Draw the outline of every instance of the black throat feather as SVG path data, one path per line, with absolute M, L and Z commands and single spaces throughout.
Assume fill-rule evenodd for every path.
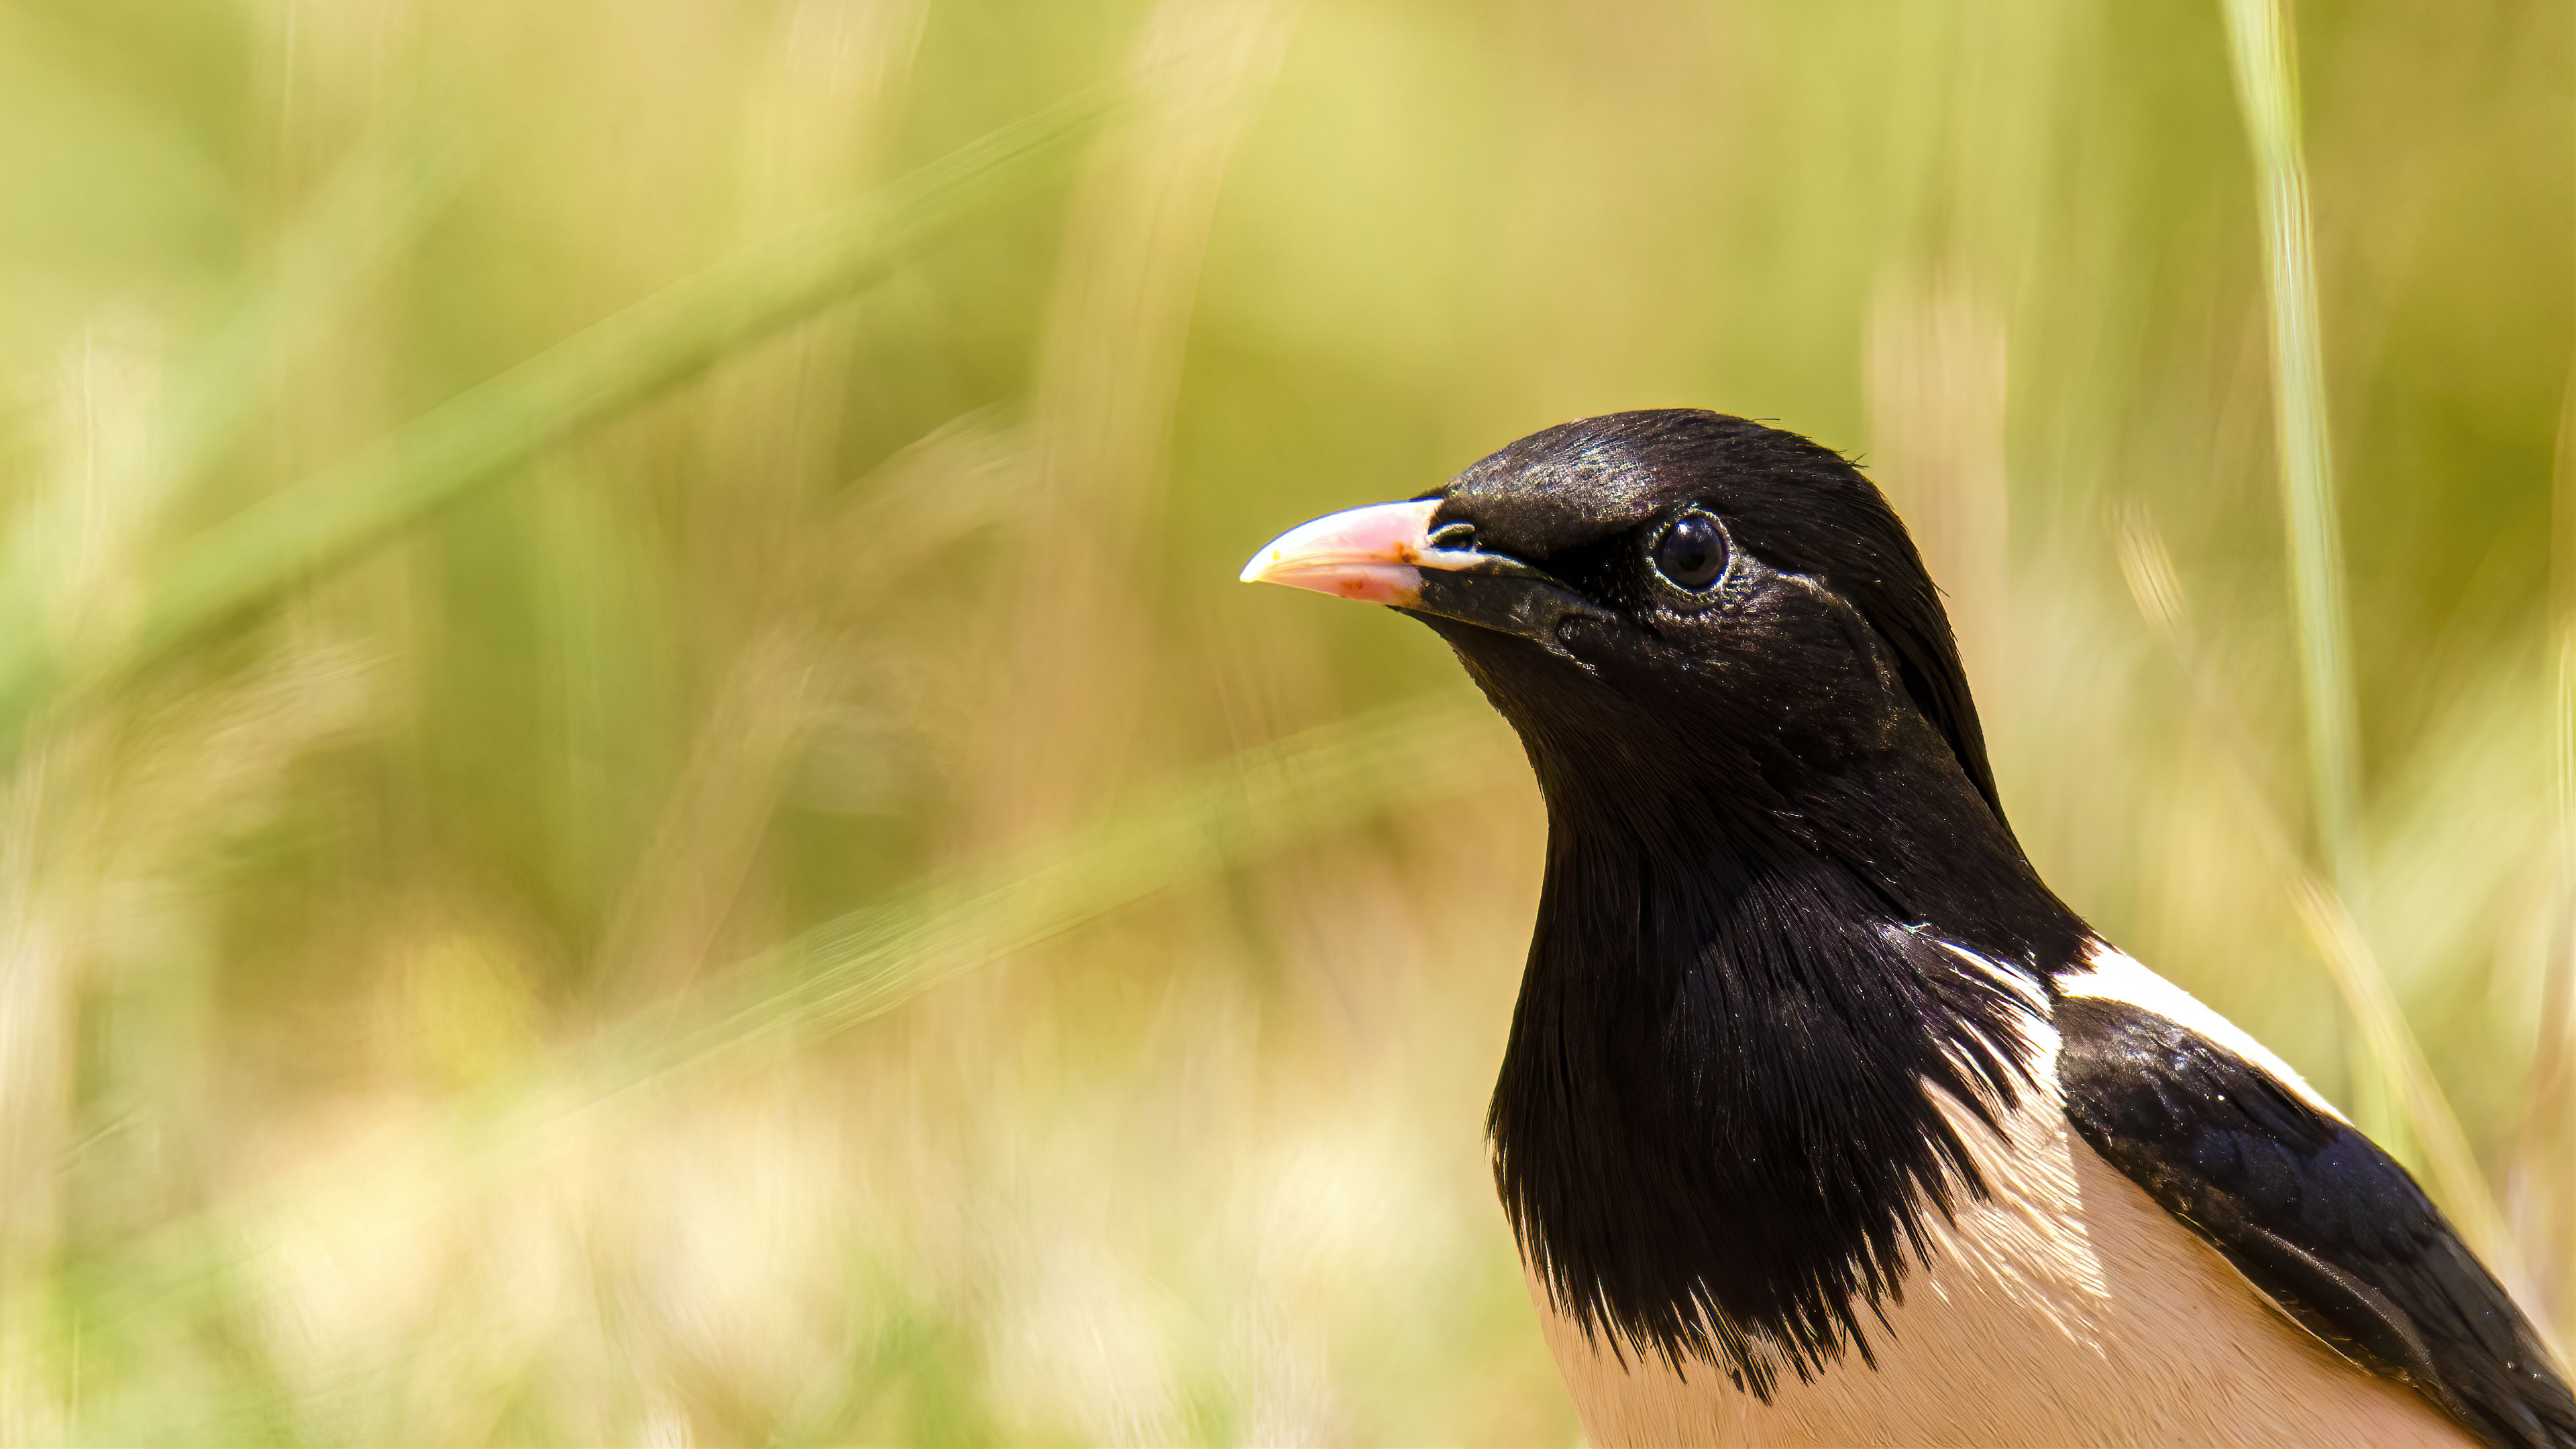
M 1617 1353 L 1657 1359 L 1681 1375 L 1714 1366 L 1767 1400 L 1785 1370 L 1804 1380 L 1848 1351 L 1869 1358 L 1868 1325 L 1928 1253 L 1927 1227 L 1985 1188 L 1944 1096 L 1992 1131 L 2030 1087 L 2027 1020 L 2056 974 L 2079 965 L 2090 931 L 2042 885 L 1944 735 L 1911 711 L 1861 745 L 1821 746 L 1780 731 L 1674 729 L 1653 711 L 1604 710 L 1599 692 L 1565 698 L 1561 669 L 1484 637 L 1460 650 L 1471 673 L 1518 725 L 1550 810 L 1549 854 L 1534 939 L 1490 1120 L 1501 1197 L 1526 1255 L 1558 1306 Z

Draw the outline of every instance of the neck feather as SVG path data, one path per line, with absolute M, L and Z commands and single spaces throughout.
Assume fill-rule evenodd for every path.
M 1665 773 L 1652 801 L 1637 800 L 1634 763 L 1532 750 L 1552 816 L 1544 896 L 1490 1123 L 1502 1197 L 1525 1250 L 1562 1309 L 1625 1353 L 1716 1364 L 1765 1398 L 1783 1369 L 1804 1377 L 1850 1348 L 1869 1354 L 1861 1322 L 1924 1253 L 1926 1221 L 1984 1186 L 1933 1094 L 1946 1093 L 1991 1125 L 2027 1089 L 2025 1020 L 2056 971 L 2074 965 L 2090 932 L 2038 882 L 2000 822 L 1944 751 L 1895 750 L 1826 779 L 1802 780 L 1780 807 L 1746 813 L 1744 783 Z

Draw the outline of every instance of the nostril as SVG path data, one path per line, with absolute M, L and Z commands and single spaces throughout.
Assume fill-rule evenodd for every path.
M 1461 520 L 1445 524 L 1431 532 L 1426 540 L 1430 547 L 1437 549 L 1460 549 L 1472 546 L 1475 536 L 1475 528 L 1472 523 Z

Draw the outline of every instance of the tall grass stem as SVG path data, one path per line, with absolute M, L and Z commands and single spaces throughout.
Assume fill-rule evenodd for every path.
M 2223 0 L 2231 56 L 2259 193 L 2274 386 L 2276 447 L 2291 569 L 2314 828 L 2326 875 L 2356 930 L 2368 937 L 2367 883 L 2358 834 L 2359 791 L 2357 710 L 2331 454 L 2294 46 L 2280 0 Z M 2407 1132 L 2425 1127 L 2402 1108 L 2423 1098 L 2422 1085 L 2404 1082 L 2404 1065 L 2378 1048 L 2406 1034 L 2405 1023 L 2372 1020 L 2386 993 L 2346 989 L 2345 998 L 2376 1067 L 2351 1073 L 2355 1115 L 2400 1158 L 2415 1157 Z
M 2288 536 L 2318 846 L 2335 886 L 2359 919 L 2366 918 L 2356 837 L 2358 789 L 2356 710 L 2325 393 L 2315 277 L 2292 41 L 2277 0 L 2225 0 L 2231 51 L 2260 193 L 2280 479 Z

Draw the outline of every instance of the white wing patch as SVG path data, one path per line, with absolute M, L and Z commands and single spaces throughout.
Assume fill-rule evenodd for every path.
M 2095 941 L 2089 953 L 2087 970 L 2060 976 L 2057 986 L 2063 995 L 2118 1001 L 2166 1018 L 2229 1051 L 2277 1079 L 2312 1106 L 2340 1121 L 2348 1120 L 2308 1084 L 2293 1068 L 2254 1038 L 2179 987 L 2104 942 Z

